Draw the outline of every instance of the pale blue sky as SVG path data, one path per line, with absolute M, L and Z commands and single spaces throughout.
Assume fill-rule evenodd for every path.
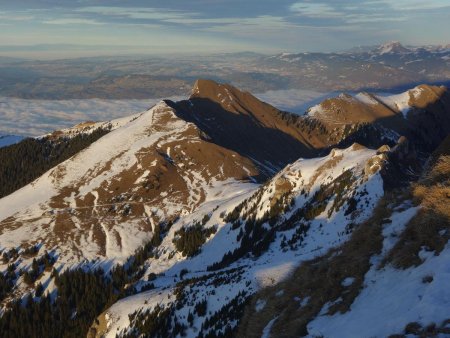
M 80 55 L 141 53 L 214 52 L 251 51 L 270 53 L 284 51 L 336 51 L 359 45 L 372 45 L 392 40 L 399 40 L 405 44 L 419 45 L 424 44 L 450 44 L 450 0 L 330 0 L 306 1 L 284 0 L 122 0 L 22 0 L 12 1 L 0 0 L 0 56 L 12 53 L 25 55 L 30 50 L 43 55 L 51 49 L 53 54 Z M 62 46 L 56 50 L 50 46 L 56 44 L 77 45 L 77 47 Z M 38 47 L 11 47 L 42 45 Z

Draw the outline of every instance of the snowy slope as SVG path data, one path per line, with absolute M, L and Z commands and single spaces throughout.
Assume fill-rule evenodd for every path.
M 194 283 L 185 291 L 188 299 L 198 300 L 207 299 L 209 315 L 205 318 L 196 316 L 194 326 L 186 332 L 188 337 L 194 337 L 206 319 L 223 307 L 241 292 L 245 292 L 249 295 L 264 287 L 276 284 L 288 276 L 292 270 L 302 262 L 322 254 L 332 247 L 345 242 L 348 237 L 346 227 L 349 223 L 362 221 L 368 217 L 370 212 L 355 213 L 345 215 L 346 205 L 328 214 L 334 200 L 329 201 L 327 209 L 310 222 L 310 227 L 301 243 L 288 248 L 283 248 L 282 241 L 295 235 L 299 224 L 288 230 L 279 230 L 268 250 L 258 257 L 242 258 L 222 269 L 214 272 L 205 271 L 206 267 L 221 260 L 222 256 L 234 248 L 239 247 L 240 243 L 234 239 L 239 230 L 234 228 L 220 216 L 232 212 L 236 206 L 247 199 L 249 207 L 253 201 L 258 204 L 258 219 L 270 208 L 270 202 L 277 196 L 276 187 L 282 178 L 288 180 L 291 185 L 289 192 L 292 198 L 292 209 L 284 215 L 282 219 L 287 219 L 300 209 L 311 199 L 322 184 L 335 182 L 344 171 L 349 170 L 356 181 L 345 194 L 357 193 L 365 190 L 368 196 L 360 202 L 370 206 L 365 210 L 369 211 L 383 194 L 382 180 L 376 168 L 378 156 L 375 151 L 354 146 L 344 150 L 335 150 L 327 157 L 308 160 L 300 160 L 284 169 L 267 184 L 260 187 L 250 185 L 234 198 L 225 199 L 222 203 L 213 202 L 206 204 L 191 215 L 182 218 L 174 224 L 158 249 L 158 259 L 150 259 L 146 276 L 150 273 L 161 274 L 154 282 L 156 290 L 136 295 L 122 300 L 107 310 L 106 316 L 108 324 L 107 337 L 114 337 L 116 332 L 127 329 L 130 324 L 128 315 L 140 309 L 151 309 L 157 304 L 175 302 L 173 294 L 179 281 L 180 272 L 186 271 L 184 278 L 206 279 L 206 284 Z M 199 255 L 189 259 L 177 251 L 172 242 L 178 229 L 192 223 L 194 219 L 200 219 L 211 210 L 214 210 L 205 227 L 216 226 L 218 231 L 202 248 Z M 187 313 L 195 311 L 188 301 L 176 314 L 181 322 L 189 326 L 186 320 Z M 213 282 L 223 272 L 227 274 L 228 278 L 217 285 Z M 161 290 L 170 290 L 172 294 L 161 300 Z M 225 272 L 237 267 L 237 272 Z M 306 187 L 307 193 L 301 193 Z M 267 222 L 265 227 L 272 227 Z M 210 296 L 213 291 L 215 296 Z
M 411 322 L 428 323 L 434 322 L 439 323 L 447 319 L 449 315 L 448 306 L 450 295 L 447 285 L 447 281 L 450 276 L 447 267 L 450 256 L 450 247 L 447 243 L 444 252 L 437 256 L 423 250 L 421 256 L 425 261 L 418 267 L 412 267 L 406 270 L 399 270 L 389 266 L 382 269 L 377 268 L 383 256 L 391 249 L 397 235 L 403 231 L 406 224 L 417 212 L 417 208 L 410 208 L 392 215 L 392 222 L 383 229 L 384 242 L 382 254 L 372 258 L 372 267 L 365 277 L 366 286 L 356 299 L 352 305 L 351 311 L 345 313 L 332 316 L 323 315 L 318 317 L 307 326 L 311 336 L 322 335 L 326 337 L 385 337 L 397 332 L 402 332 L 406 324 Z M 423 280 L 428 276 L 434 276 L 432 283 L 427 283 Z M 363 325 L 370 321 L 372 325 Z
M 411 268 L 405 271 L 388 268 L 378 272 L 374 267 L 366 276 L 367 286 L 353 303 L 351 312 L 330 316 L 320 316 L 308 326 L 312 337 L 319 335 L 326 337 L 385 337 L 396 332 L 401 333 L 407 323 L 417 322 L 422 323 L 440 323 L 448 319 L 449 313 L 448 309 L 450 296 L 447 283 L 450 276 L 446 267 L 450 258 L 450 247 L 447 246 L 444 252 L 438 256 L 428 255 L 424 264 L 415 269 Z M 423 282 L 424 278 L 431 275 L 435 276 L 432 283 L 428 284 Z M 372 325 L 363 325 L 369 321 Z
M 394 95 L 390 95 L 378 96 L 379 100 L 386 104 L 392 109 L 401 112 L 406 119 L 408 113 L 413 106 L 412 101 L 419 98 L 422 91 L 421 87 L 415 87 L 414 89 L 398 94 Z
M 33 243 L 43 243 L 46 250 L 56 249 L 61 254 L 59 262 L 73 264 L 85 260 L 94 260 L 100 257 L 111 261 L 122 261 L 131 255 L 138 247 L 151 238 L 155 224 L 181 214 L 190 212 L 206 200 L 222 199 L 222 192 L 234 193 L 234 189 L 222 188 L 222 183 L 232 185 L 234 179 L 244 179 L 254 171 L 251 163 L 232 152 L 227 151 L 203 141 L 194 125 L 178 119 L 163 102 L 148 111 L 130 118 L 112 122 L 115 129 L 83 151 L 52 169 L 34 182 L 0 200 L 0 218 L 1 222 L 0 241 L 2 248 L 8 248 L 29 242 L 29 233 L 33 233 Z M 213 161 L 210 167 L 200 164 L 207 151 L 211 152 Z M 219 163 L 224 157 L 228 157 L 227 164 Z M 61 240 L 66 244 L 61 247 Z
M 88 122 L 45 136 L 50 137 L 69 137 L 102 129 L 111 131 L 71 158 L 55 167 L 30 184 L 0 200 L 0 252 L 13 258 L 0 260 L 0 271 L 15 270 L 14 291 L 0 304 L 4 310 L 11 296 L 20 298 L 33 291 L 33 287 L 19 271 L 30 271 L 34 257 L 24 252 L 32 245 L 38 245 L 40 258 L 45 249 L 56 259 L 54 266 L 60 273 L 78 267 L 90 272 L 102 267 L 106 279 L 113 275 L 115 266 L 126 269 L 138 261 L 137 250 L 151 243 L 137 267 L 116 290 L 120 297 L 91 324 L 95 337 L 114 337 L 139 332 L 140 324 L 156 317 L 152 311 L 167 310 L 169 337 L 227 336 L 245 321 L 244 311 L 258 322 L 244 337 L 273 337 L 279 328 L 284 311 L 273 313 L 273 299 L 282 298 L 286 290 L 278 287 L 290 281 L 303 266 L 319 264 L 332 265 L 346 247 L 358 247 L 362 241 L 352 237 L 360 229 L 378 228 L 381 236 L 371 236 L 368 241 L 381 244 L 379 252 L 363 255 L 370 263 L 360 276 L 347 274 L 337 282 L 337 288 L 343 288 L 343 297 L 358 282 L 362 282 L 351 304 L 351 311 L 330 313 L 330 308 L 340 304 L 341 298 L 328 300 L 325 295 L 316 312 L 310 312 L 305 326 L 310 337 L 382 337 L 401 332 L 406 324 L 417 321 L 424 325 L 434 320 L 442 322 L 450 317 L 446 308 L 449 302 L 445 285 L 448 275 L 446 265 L 449 255 L 448 242 L 439 256 L 422 249 L 420 255 L 424 262 L 420 266 L 401 270 L 384 262 L 411 221 L 420 211 L 420 207 L 411 203 L 412 198 L 402 190 L 398 199 L 389 200 L 378 219 L 379 205 L 392 196 L 391 186 L 385 192 L 385 185 L 395 178 L 396 170 L 413 172 L 414 152 L 407 153 L 410 149 L 406 140 L 392 148 L 370 149 L 357 143 L 342 149 L 325 150 L 326 156 L 298 160 L 288 165 L 262 184 L 254 178 L 261 173 L 253 160 L 212 141 L 209 134 L 197 126 L 199 122 L 213 124 L 211 119 L 187 121 L 173 103 L 161 102 L 149 110 L 122 119 L 98 123 Z M 306 126 L 313 127 L 316 119 L 323 121 L 323 134 L 337 143 L 353 133 L 352 124 L 370 124 L 381 117 L 393 116 L 402 123 L 409 121 L 408 111 L 427 94 L 434 93 L 425 87 L 418 87 L 400 95 L 343 94 L 310 109 Z M 33 284 L 42 283 L 45 294 L 57 295 L 56 280 L 48 268 Z M 293 302 L 295 310 L 310 309 L 312 298 L 293 295 L 286 303 Z M 225 88 L 218 100 L 226 105 L 235 100 Z M 387 127 L 385 133 L 392 141 L 400 135 Z M 329 278 L 319 284 L 328 285 L 337 273 L 331 269 Z M 373 319 L 377 318 L 374 325 L 360 325 Z M 355 256 L 345 262 L 350 268 Z M 314 287 L 297 292 L 310 292 Z M 433 276 L 433 282 L 423 282 Z

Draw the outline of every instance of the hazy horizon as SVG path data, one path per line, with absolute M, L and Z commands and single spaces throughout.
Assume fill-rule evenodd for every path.
M 450 43 L 447 33 L 450 28 L 450 2 L 443 0 L 431 0 L 426 2 L 415 0 L 354 0 L 322 1 L 268 0 L 263 1 L 249 0 L 244 2 L 235 0 L 195 0 L 188 2 L 155 0 L 151 1 L 131 0 L 125 4 L 119 1 L 87 0 L 70 1 L 42 0 L 26 0 L 0 5 L 1 28 L 3 33 L 0 37 L 0 55 L 27 58 L 62 58 L 127 55 L 149 55 L 241 52 L 246 51 L 262 53 L 293 52 L 337 52 L 357 46 L 377 45 L 388 41 L 397 40 L 407 45 L 445 45 Z
M 168 50 L 152 51 L 146 51 L 142 49 L 134 48 L 127 48 L 130 46 L 105 46 L 97 47 L 78 45 L 58 44 L 50 45 L 10 46 L 0 46 L 0 58 L 7 58 L 30 61 L 37 60 L 62 60 L 92 58 L 106 58 L 125 59 L 155 57 L 171 57 L 175 58 L 180 57 L 211 56 L 217 55 L 253 53 L 267 56 L 284 53 L 288 54 L 303 53 L 343 53 L 356 48 L 366 48 L 379 46 L 391 42 L 398 42 L 407 47 L 416 48 L 424 46 L 432 46 L 437 47 L 450 45 L 450 44 L 419 44 L 415 45 L 409 44 L 405 44 L 401 41 L 395 40 L 391 40 L 371 45 L 355 45 L 350 47 L 337 50 L 324 51 L 308 50 L 303 51 L 295 50 L 279 50 L 271 52 L 267 51 L 257 51 L 248 49 L 236 50 L 222 50 L 194 51 L 172 51 Z

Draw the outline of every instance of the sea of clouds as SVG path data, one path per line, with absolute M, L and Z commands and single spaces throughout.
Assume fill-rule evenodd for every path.
M 311 90 L 297 89 L 290 89 L 286 90 L 274 90 L 259 94 L 255 94 L 258 98 L 272 105 L 281 110 L 287 111 L 301 115 L 302 115 L 311 107 L 336 94 L 335 92 L 324 93 Z
M 97 99 L 75 100 L 33 100 L 13 98 L 0 98 L 0 135 L 11 135 L 38 136 L 56 130 L 72 126 L 85 121 L 105 121 L 129 115 L 146 110 L 158 102 L 160 100 L 107 100 Z
M 136 100 L 115 100 L 93 99 L 71 100 L 37 100 L 2 97 L 0 101 L 0 135 L 39 136 L 60 129 L 73 126 L 79 123 L 87 121 L 106 121 L 144 111 L 148 109 L 160 101 L 160 99 Z M 290 111 L 295 113 L 302 114 L 311 106 L 319 102 L 327 96 L 326 94 L 308 90 L 281 90 L 271 91 L 256 95 L 261 99 L 273 105 L 282 110 Z M 178 97 L 171 97 L 172 101 L 182 99 Z

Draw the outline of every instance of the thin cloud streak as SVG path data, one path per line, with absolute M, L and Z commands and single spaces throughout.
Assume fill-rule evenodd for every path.
M 446 0 L 302 0 L 248 0 L 244 2 L 236 0 L 218 1 L 193 0 L 186 2 L 171 0 L 130 0 L 126 2 L 115 1 L 109 6 L 106 1 L 90 0 L 70 2 L 51 0 L 34 0 L 27 9 L 21 2 L 10 2 L 0 5 L 0 16 L 3 33 L 0 37 L 0 46 L 62 43 L 82 45 L 132 45 L 140 48 L 144 45 L 165 45 L 168 51 L 192 52 L 196 50 L 203 53 L 217 51 L 217 46 L 222 46 L 223 51 L 249 50 L 254 51 L 337 51 L 357 45 L 374 45 L 390 40 L 400 40 L 407 44 L 450 43 L 447 33 L 450 29 L 450 2 Z

